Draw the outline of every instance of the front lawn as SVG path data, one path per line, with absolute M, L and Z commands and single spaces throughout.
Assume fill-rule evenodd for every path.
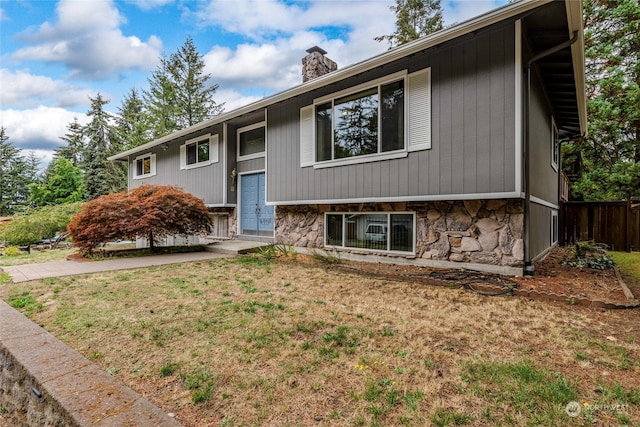
M 77 248 L 62 248 L 58 249 L 38 251 L 33 249 L 30 254 L 22 251 L 19 255 L 11 256 L 0 256 L 0 268 L 4 266 L 11 266 L 27 264 L 32 264 L 59 261 L 64 261 L 66 257 L 75 252 L 77 252 Z M 1 249 L 0 252 L 4 252 Z
M 392 282 L 334 271 L 292 255 L 286 260 L 267 260 L 258 256 L 226 259 L 38 281 L 13 285 L 0 285 L 0 297 L 63 340 L 187 426 L 318 425 L 326 426 L 451 425 L 611 425 L 640 423 L 640 371 L 640 310 L 607 311 L 539 302 L 517 297 L 482 297 L 463 290 Z M 564 409 L 573 400 L 583 409 L 576 418 L 569 417 Z

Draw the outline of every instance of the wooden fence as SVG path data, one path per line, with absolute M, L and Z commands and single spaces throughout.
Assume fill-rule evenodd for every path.
M 640 251 L 640 210 L 638 206 L 634 207 L 628 202 L 562 202 L 560 212 L 560 244 L 565 245 L 580 241 L 592 241 L 606 244 L 611 250 L 626 251 Z

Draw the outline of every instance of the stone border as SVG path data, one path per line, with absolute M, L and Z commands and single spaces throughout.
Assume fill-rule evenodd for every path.
M 145 426 L 176 427 L 181 425 L 148 401 L 113 377 L 108 374 L 5 303 L 0 299 L 0 406 L 6 409 L 7 413 L 0 416 L 0 420 L 7 416 L 17 426 L 47 425 L 54 426 L 115 426 Z

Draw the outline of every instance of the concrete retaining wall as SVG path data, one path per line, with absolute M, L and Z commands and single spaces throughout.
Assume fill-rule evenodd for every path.
M 0 426 L 119 426 L 181 426 L 178 422 L 168 416 L 138 394 L 124 385 L 15 310 L 0 299 L 0 409 Z

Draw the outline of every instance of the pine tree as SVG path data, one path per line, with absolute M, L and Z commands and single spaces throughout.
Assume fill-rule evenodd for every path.
M 614 200 L 640 196 L 640 54 L 640 4 L 635 0 L 584 0 L 585 28 L 585 46 L 589 128 L 587 137 L 583 140 L 563 148 L 565 171 L 572 169 L 578 164 L 582 170 L 572 171 L 580 173 L 579 179 L 572 187 L 572 196 L 586 200 Z
M 201 122 L 223 111 L 223 105 L 215 103 L 213 96 L 218 88 L 217 84 L 210 84 L 211 75 L 204 73 L 204 60 L 197 50 L 191 37 L 188 37 L 183 46 L 168 58 L 163 55 L 158 66 L 149 79 L 149 89 L 143 92 L 143 97 L 147 121 L 152 130 L 152 138 L 158 138 Z
M 30 181 L 33 183 L 37 182 L 39 179 L 38 174 L 40 163 L 40 159 L 36 155 L 34 151 L 29 151 L 29 152 L 25 159 L 27 166 L 27 175 Z
M 440 0 L 396 0 L 396 5 L 389 8 L 396 14 L 396 29 L 394 34 L 375 37 L 376 41 L 381 42 L 385 40 L 389 42 L 390 48 L 401 45 L 440 30 L 443 28 L 443 18 Z
M 22 154 L 20 150 L 11 143 L 4 127 L 0 127 L 0 215 L 10 215 L 27 207 L 27 201 L 29 194 L 29 185 L 33 180 L 33 174 L 29 164 Z
M 122 165 L 107 161 L 107 157 L 119 151 L 121 147 L 117 137 L 117 133 L 112 124 L 113 118 L 103 107 L 110 102 L 104 98 L 98 93 L 95 98 L 90 98 L 91 106 L 87 114 L 91 120 L 84 128 L 84 134 L 87 140 L 83 155 L 82 169 L 84 170 L 85 188 L 85 199 L 91 200 L 99 196 L 123 190 L 126 186 L 126 177 Z
M 68 131 L 61 139 L 67 144 L 54 151 L 54 157 L 58 158 L 60 157 L 68 159 L 75 167 L 79 167 L 83 161 L 82 156 L 84 149 L 83 128 L 78 121 L 78 117 L 74 117 L 74 121 L 67 125 Z
M 213 96 L 218 88 L 217 84 L 207 86 L 212 74 L 204 74 L 205 63 L 195 46 L 192 38 L 188 37 L 184 44 L 179 48 L 177 52 L 171 55 L 169 63 L 169 69 L 175 89 L 175 98 L 177 110 L 176 123 L 180 130 L 196 124 L 222 112 L 223 107 L 215 103 Z
M 152 138 L 159 138 L 179 129 L 176 120 L 176 89 L 169 71 L 169 62 L 166 56 L 161 56 L 159 65 L 148 80 L 149 84 L 149 89 L 143 92 L 143 98 L 148 122 L 150 123 L 152 130 Z
M 116 120 L 117 128 L 122 145 L 122 149 L 127 150 L 138 146 L 148 142 L 151 138 L 151 134 L 150 127 L 145 114 L 143 100 L 138 94 L 137 90 L 133 87 L 123 100 L 119 109 L 119 114 Z

